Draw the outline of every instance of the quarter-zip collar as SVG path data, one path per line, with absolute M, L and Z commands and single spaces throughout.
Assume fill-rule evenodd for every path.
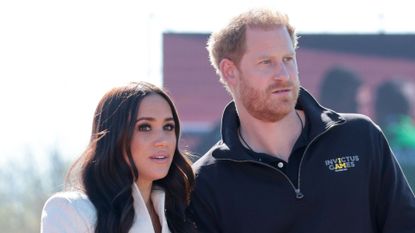
M 245 161 L 252 160 L 252 157 L 245 152 L 243 146 L 238 138 L 237 131 L 240 125 L 240 121 L 236 109 L 235 104 L 232 100 L 225 108 L 223 113 L 221 130 L 222 140 L 217 144 L 216 148 L 211 155 L 217 159 L 229 159 L 237 161 Z M 301 86 L 298 100 L 296 105 L 296 109 L 302 109 L 310 122 L 310 135 L 312 139 L 321 134 L 328 129 L 335 125 L 343 123 L 345 119 L 335 112 L 329 109 L 323 107 Z

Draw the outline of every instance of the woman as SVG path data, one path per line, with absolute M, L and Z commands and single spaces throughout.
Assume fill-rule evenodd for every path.
M 82 156 L 72 165 L 67 177 L 67 185 L 76 190 L 54 194 L 45 204 L 42 215 L 41 232 L 45 233 L 56 232 L 126 232 L 164 233 L 173 232 L 187 233 L 193 231 L 192 226 L 185 218 L 185 212 L 194 180 L 194 176 L 187 159 L 178 151 L 178 142 L 180 134 L 180 126 L 178 116 L 174 105 L 168 95 L 159 88 L 149 83 L 140 82 L 130 84 L 126 86 L 114 88 L 104 95 L 98 105 L 94 115 L 92 132 L 89 144 Z

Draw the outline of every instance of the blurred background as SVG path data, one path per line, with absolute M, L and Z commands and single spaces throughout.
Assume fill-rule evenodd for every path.
M 337 1 L 333 0 L 249 1 L 192 1 L 188 0 L 139 2 L 135 1 L 91 1 L 14 0 L 0 2 L 0 226 L 3 232 L 38 232 L 41 209 L 47 197 L 63 188 L 63 178 L 69 164 L 81 154 L 88 141 L 94 109 L 101 96 L 112 86 L 139 80 L 149 81 L 166 88 L 175 100 L 183 125 L 181 148 L 200 156 L 219 139 L 219 122 L 223 108 L 230 99 L 210 65 L 205 47 L 208 34 L 238 13 L 251 7 L 267 6 L 283 10 L 288 14 L 300 35 L 297 57 L 302 85 L 312 93 L 322 104 L 339 112 L 358 112 L 370 116 L 383 130 L 412 187 L 415 188 L 415 25 L 415 18 L 408 1 L 364 0 Z

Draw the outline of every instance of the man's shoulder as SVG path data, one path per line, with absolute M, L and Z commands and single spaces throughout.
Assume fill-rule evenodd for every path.
M 205 172 L 217 169 L 218 165 L 217 167 L 218 159 L 213 155 L 224 147 L 228 148 L 227 147 L 222 141 L 220 141 L 213 146 L 202 156 L 192 165 L 193 170 L 197 176 L 202 170 Z
M 365 115 L 358 113 L 339 113 L 339 115 L 345 119 L 347 124 L 348 125 L 352 125 L 358 127 L 366 126 L 367 127 L 379 129 L 379 125 L 378 127 L 371 118 Z
M 216 160 L 213 156 L 212 153 L 216 148 L 214 145 L 213 147 L 196 161 L 192 166 L 192 167 L 195 172 L 197 171 L 202 167 L 208 166 L 213 164 L 217 161 Z
M 357 113 L 337 113 L 344 118 L 349 121 L 350 120 L 367 121 L 372 121 L 371 118 L 363 114 Z
M 339 113 L 339 114 L 345 121 L 345 123 L 340 126 L 339 129 L 341 129 L 343 133 L 344 132 L 352 132 L 357 133 L 362 136 L 376 135 L 382 137 L 383 133 L 381 128 L 369 117 L 365 115 L 357 113 Z

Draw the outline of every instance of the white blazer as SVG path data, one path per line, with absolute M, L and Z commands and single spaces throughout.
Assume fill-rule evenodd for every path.
M 41 219 L 41 233 L 94 233 L 96 220 L 96 212 L 95 208 L 86 195 L 81 192 L 62 192 L 55 194 L 48 199 L 43 207 Z M 143 233 L 155 233 L 152 223 L 151 218 L 141 194 L 136 184 L 134 184 L 132 193 L 134 200 L 135 217 L 132 227 L 129 232 L 132 233 L 138 232 Z M 151 198 L 156 212 L 158 215 L 162 229 L 162 233 L 170 233 L 165 215 L 164 205 L 165 201 L 165 194 L 163 190 L 159 189 L 154 189 L 151 194 Z

